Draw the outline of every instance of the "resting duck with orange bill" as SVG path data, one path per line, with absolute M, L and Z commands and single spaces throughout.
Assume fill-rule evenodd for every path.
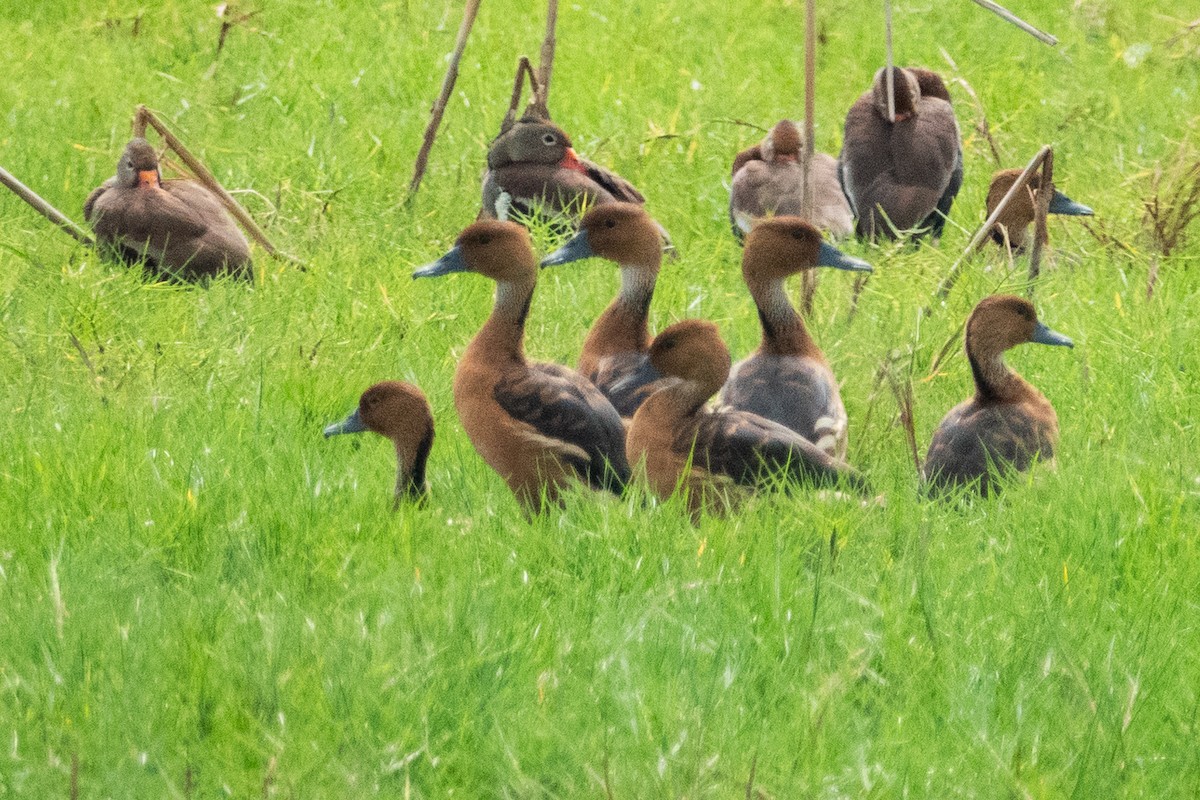
M 557 502 L 563 488 L 575 481 L 620 495 L 631 476 L 624 449 L 624 427 L 617 411 L 592 383 L 578 373 L 560 365 L 527 361 L 523 347 L 525 325 L 536 283 L 538 267 L 527 231 L 516 223 L 486 220 L 469 225 L 459 236 L 453 248 L 435 262 L 415 271 L 413 278 L 441 276 L 456 272 L 473 272 L 495 280 L 497 287 L 492 314 L 465 350 L 455 372 L 453 391 L 456 410 L 466 433 L 483 460 L 503 478 L 527 512 L 536 513 Z
M 396 381 L 385 381 L 370 386 L 361 396 L 357 407 L 342 421 L 331 424 L 324 429 L 324 437 L 369 431 L 379 434 L 393 443 L 397 459 L 397 473 L 394 493 L 393 510 L 398 509 L 403 501 L 424 504 L 429 492 L 426 476 L 427 463 L 434 439 L 434 422 L 430 406 L 423 392 L 411 383 Z
M 192 180 L 162 181 L 157 154 L 144 138 L 134 138 L 128 143 L 117 165 L 117 175 L 92 191 L 84 205 L 84 214 L 102 246 L 128 264 L 143 261 L 154 275 L 175 280 L 194 281 L 226 275 L 247 279 L 252 278 L 251 256 L 247 241 L 221 202 L 207 188 Z
M 925 480 L 936 491 L 972 486 L 985 496 L 1001 488 L 998 480 L 1008 473 L 1027 470 L 1035 460 L 1046 462 L 1054 460 L 1058 437 L 1058 422 L 1055 410 L 1045 396 L 1004 363 L 1003 353 L 1012 347 L 1029 342 L 1055 346 L 1074 347 L 1069 338 L 1048 328 L 1038 317 L 1032 303 L 1013 295 L 994 295 L 980 301 L 968 319 L 964 338 L 966 354 L 974 377 L 975 395 L 948 411 L 932 438 L 923 471 Z

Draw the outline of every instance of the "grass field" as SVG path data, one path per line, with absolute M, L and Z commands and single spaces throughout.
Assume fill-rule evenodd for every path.
M 838 797 L 1191 798 L 1200 796 L 1200 319 L 1200 244 L 1194 239 L 1163 261 L 1154 298 L 1145 296 L 1154 250 L 1141 229 L 1151 170 L 1172 161 L 1200 111 L 1200 31 L 1182 35 L 1185 11 L 1165 0 L 1013 1 L 1011 8 L 1062 39 L 1052 50 L 969 3 L 900 3 L 895 12 L 897 59 L 949 72 L 943 46 L 982 103 L 1006 166 L 1022 166 L 1044 142 L 1054 144 L 1058 185 L 1097 211 L 1092 237 L 1074 220 L 1051 222 L 1055 262 L 1036 289 L 1038 310 L 1076 349 L 1020 347 L 1009 360 L 1056 404 L 1062 429 L 1059 466 L 1020 480 L 999 498 L 961 506 L 923 503 L 891 390 L 874 386 L 882 361 L 914 379 L 916 435 L 923 449 L 944 411 L 970 393 L 970 369 L 958 353 L 927 380 L 929 363 L 982 295 L 1019 288 L 1024 268 L 980 255 L 947 300 L 918 325 L 918 313 L 977 225 L 993 160 L 967 91 L 951 86 L 965 139 L 966 180 L 941 247 L 900 250 L 845 244 L 877 268 L 850 319 L 851 277 L 826 271 L 810 326 L 839 376 L 850 417 L 851 458 L 888 497 L 885 508 L 786 495 L 759 498 L 733 518 L 690 525 L 681 506 L 572 495 L 563 510 L 526 523 L 503 483 L 477 457 L 456 421 L 449 388 L 456 358 L 488 313 L 492 285 L 475 275 L 411 282 L 411 269 L 442 254 L 476 212 L 485 147 L 504 114 L 516 55 L 538 50 L 541 7 L 485 0 L 421 194 L 402 206 L 411 166 L 460 19 L 458 2 L 260 3 L 215 56 L 221 23 L 209 3 L 73 2 L 0 5 L 0 163 L 77 219 L 86 192 L 113 173 L 136 103 L 157 109 L 284 247 L 311 263 L 306 273 L 258 253 L 255 286 L 219 283 L 206 290 L 147 283 L 62 236 L 10 195 L 0 197 L 0 787 L 0 797 L 742 797 Z M 802 113 L 801 4 L 621 0 L 563 5 L 551 109 L 583 153 L 632 179 L 684 255 L 664 268 L 652 312 L 656 328 L 690 315 L 714 319 L 739 357 L 760 335 L 726 219 L 728 162 L 768 124 Z M 377 437 L 321 439 L 322 426 L 345 415 L 366 385 L 385 378 L 416 380 L 429 393 L 437 422 L 430 507 L 387 514 L 395 471 L 390 445 Z M 851 0 L 821 0 L 817 149 L 837 153 L 843 115 L 883 60 L 882 11 Z M 527 348 L 535 357 L 573 364 L 588 326 L 617 288 L 612 265 L 593 261 L 548 272 L 534 299 Z

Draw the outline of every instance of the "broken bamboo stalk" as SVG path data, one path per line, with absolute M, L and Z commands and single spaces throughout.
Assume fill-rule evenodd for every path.
M 225 207 L 255 241 L 271 256 L 303 267 L 305 262 L 276 248 L 266 235 L 245 210 L 220 183 L 211 172 L 170 130 L 155 113 L 143 105 L 139 105 L 135 116 L 133 126 L 134 136 L 144 136 L 147 126 L 152 127 L 161 137 L 166 145 L 177 154 L 199 182 L 215 194 Z
M 467 0 L 463 19 L 459 29 L 455 46 L 442 84 L 441 91 L 431 110 L 431 117 L 424 134 L 422 145 L 418 153 L 414 167 L 414 172 L 409 184 L 408 195 L 410 199 L 418 190 L 427 167 L 428 159 L 450 96 L 457 79 L 460 64 L 467 40 L 480 6 L 481 0 Z
M 22 200 L 79 242 L 89 246 L 94 246 L 94 242 L 83 228 L 71 220 L 5 169 L 0 166 L 0 182 Z

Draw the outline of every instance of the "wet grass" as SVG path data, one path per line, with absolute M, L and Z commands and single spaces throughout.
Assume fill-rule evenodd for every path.
M 449 4 L 268 4 L 217 47 L 221 23 L 209 5 L 75 2 L 0 9 L 7 45 L 0 59 L 0 163 L 75 217 L 88 190 L 112 173 L 135 104 L 155 108 L 309 271 L 257 257 L 257 284 L 192 289 L 149 284 L 55 232 L 8 195 L 0 204 L 0 743 L 0 796 L 96 797 L 478 797 L 732 797 L 753 786 L 765 797 L 1194 797 L 1200 790 L 1200 648 L 1195 589 L 1200 568 L 1198 245 L 1193 240 L 1163 260 L 1153 300 L 1144 297 L 1152 254 L 1140 231 L 1148 171 L 1188 135 L 1200 85 L 1197 33 L 1176 40 L 1175 5 L 1082 1 L 1073 8 L 1015 8 L 1063 40 L 1050 50 L 971 5 L 896 9 L 899 58 L 945 70 L 944 45 L 980 98 L 1008 167 L 1054 143 L 1058 184 L 1097 211 L 1095 238 L 1073 221 L 1051 222 L 1055 261 L 1036 291 L 1041 317 L 1077 342 L 1075 350 L 1022 347 L 1009 359 L 1056 404 L 1063 432 L 1058 468 L 1022 479 L 998 499 L 957 505 L 922 503 L 891 391 L 874 383 L 882 361 L 913 377 L 917 439 L 923 448 L 944 411 L 969 393 L 969 368 L 956 354 L 929 377 L 929 365 L 980 296 L 1019 288 L 1023 267 L 980 256 L 944 304 L 917 325 L 917 314 L 978 223 L 992 159 L 965 90 L 952 86 L 965 139 L 966 181 L 942 247 L 897 251 L 847 244 L 878 267 L 851 318 L 848 276 L 824 274 L 811 327 L 843 383 L 853 459 L 887 495 L 886 507 L 773 495 L 693 529 L 680 506 L 571 496 L 564 510 L 527 524 L 501 482 L 475 455 L 452 413 L 452 365 L 489 310 L 491 285 L 472 275 L 412 283 L 411 269 L 440 255 L 476 211 L 483 149 L 503 114 L 516 55 L 536 52 L 542 23 L 537 7 L 484 7 L 421 194 L 406 206 L 402 193 L 459 19 Z M 759 336 L 725 217 L 727 163 L 762 127 L 800 111 L 801 17 L 797 4 L 667 3 L 563 5 L 552 109 L 582 151 L 638 183 L 684 255 L 664 269 L 653 310 L 656 328 L 688 315 L 716 320 L 737 355 Z M 319 437 L 372 381 L 414 379 L 430 394 L 437 422 L 430 508 L 388 514 L 394 462 L 379 438 Z M 820 12 L 818 148 L 837 153 L 842 115 L 882 60 L 881 20 L 852 2 L 829 3 Z M 537 357 L 573 364 L 587 328 L 616 288 L 616 270 L 596 262 L 549 272 L 536 294 L 527 349 Z

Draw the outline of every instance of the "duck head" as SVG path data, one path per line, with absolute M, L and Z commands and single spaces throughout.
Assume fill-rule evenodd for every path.
M 586 173 L 586 169 L 574 150 L 570 138 L 562 129 L 550 122 L 533 117 L 524 117 L 493 142 L 488 154 L 488 165 L 492 170 L 514 164 L 525 163 L 544 165 L 553 165 Z
M 1038 320 L 1036 311 L 1029 301 L 1013 295 L 993 295 L 982 300 L 975 308 L 967 321 L 965 337 L 965 342 L 967 353 L 985 359 L 998 356 L 1009 348 L 1029 342 L 1055 346 L 1073 347 L 1073 340 L 1053 330 Z
M 371 386 L 361 396 L 357 408 L 342 421 L 327 426 L 324 430 L 324 437 L 370 431 L 393 441 L 397 456 L 396 503 L 404 497 L 415 500 L 422 500 L 428 491 L 425 478 L 425 466 L 434 435 L 434 425 L 428 402 L 423 393 L 414 385 L 395 381 L 385 381 Z
M 743 258 L 743 276 L 748 284 L 781 280 L 805 269 L 821 266 L 860 272 L 872 272 L 872 267 L 866 262 L 845 254 L 825 241 L 818 230 L 807 221 L 799 217 L 781 216 L 761 220 L 746 237 Z
M 146 139 L 138 137 L 129 141 L 117 165 L 117 182 L 119 186 L 132 188 L 143 187 L 157 187 L 161 185 L 161 178 L 157 154 Z
M 659 333 L 652 342 L 649 352 L 651 365 L 662 374 L 695 384 L 699 387 L 704 398 L 712 397 L 727 380 L 731 366 L 730 352 L 720 336 L 716 325 L 706 320 L 690 319 L 673 324 Z
M 533 283 L 536 279 L 537 265 L 529 235 L 525 228 L 512 222 L 495 220 L 481 220 L 472 224 L 461 232 L 451 250 L 437 260 L 414 271 L 413 278 L 435 277 L 457 272 L 474 272 L 504 283 Z
M 1000 222 L 1012 228 L 1032 223 L 1035 218 L 1034 204 L 1037 192 L 1040 188 L 1040 174 L 1034 174 L 1026 184 L 1027 190 L 1017 194 L 1009 204 Z M 988 191 L 986 203 L 989 217 L 1019 177 L 1022 171 L 1018 169 L 1000 170 L 994 174 Z M 1048 213 L 1073 216 L 1090 216 L 1094 213 L 1092 209 L 1074 201 L 1054 187 Z
M 799 128 L 795 122 L 785 119 L 777 123 L 768 134 L 761 146 L 762 159 L 767 162 L 778 161 L 798 161 L 804 146 L 803 137 Z
M 921 97 L 942 99 L 947 102 L 952 102 L 947 86 L 941 76 L 932 70 L 916 67 L 908 67 L 904 69 L 911 73 L 916 79 L 920 92 Z M 886 96 L 885 98 L 885 109 L 886 107 Z
M 543 258 L 540 264 L 544 267 L 564 264 L 585 258 L 600 257 L 620 264 L 657 271 L 661 264 L 664 245 L 663 229 L 639 204 L 616 202 L 593 207 L 581 219 L 579 232 L 562 247 Z
M 896 67 L 891 68 L 893 77 L 895 122 L 901 122 L 917 114 L 917 103 L 921 97 L 921 91 L 917 78 L 908 70 Z M 885 121 L 888 117 L 887 78 L 886 80 L 887 67 L 878 70 L 875 76 L 872 88 L 874 108 Z

